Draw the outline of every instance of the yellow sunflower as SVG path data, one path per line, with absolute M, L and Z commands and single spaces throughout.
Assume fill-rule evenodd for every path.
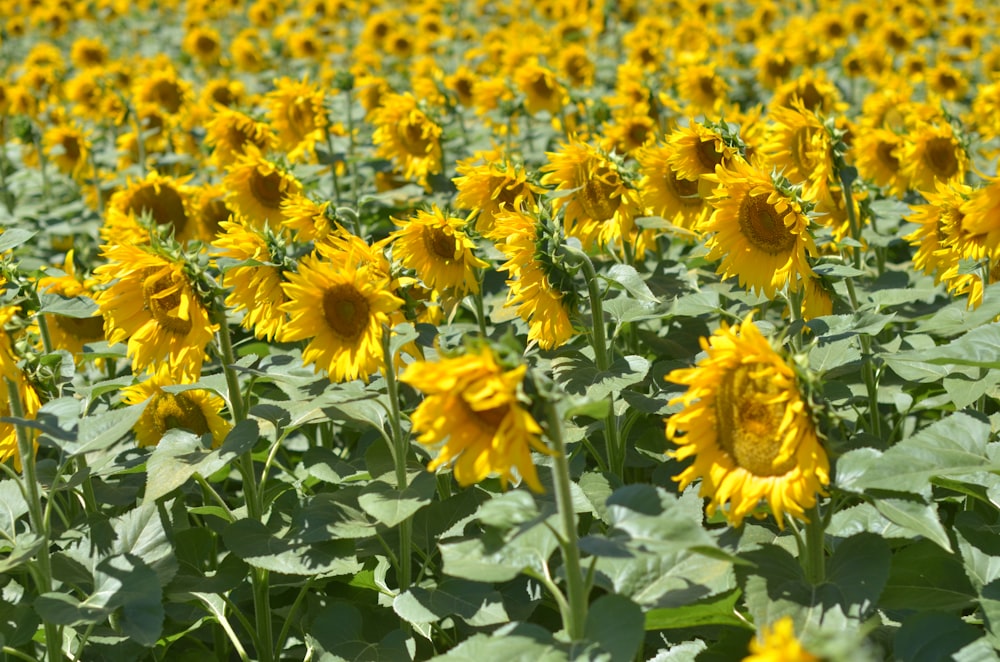
M 273 262 L 272 252 L 267 239 L 257 230 L 249 226 L 238 217 L 221 224 L 221 232 L 212 243 L 221 250 L 217 256 L 236 260 L 241 263 L 224 270 L 223 285 L 233 287 L 232 291 L 226 298 L 225 303 L 236 311 L 243 311 L 242 326 L 252 331 L 256 337 L 267 340 L 281 340 L 281 332 L 287 318 L 281 307 L 287 300 L 282 289 L 284 281 L 283 272 L 280 265 Z
M 508 371 L 498 364 L 490 348 L 484 344 L 478 351 L 433 362 L 418 361 L 407 367 L 399 379 L 425 393 L 426 397 L 410 417 L 419 443 L 440 446 L 439 454 L 427 467 L 431 472 L 442 466 L 453 465 L 455 478 L 461 486 L 473 485 L 496 473 L 504 486 L 520 477 L 535 491 L 543 492 L 531 454 L 532 449 L 547 454 L 551 453 L 540 440 L 541 428 L 517 398 L 526 370 L 525 365 Z
M 822 662 L 820 658 L 807 651 L 795 636 L 793 620 L 788 616 L 784 616 L 769 626 L 762 629 L 758 636 L 750 641 L 749 648 L 750 655 L 743 658 L 742 662 Z
M 929 275 L 935 275 L 936 282 L 942 282 L 945 273 L 952 267 L 956 267 L 962 258 L 981 259 L 985 256 L 985 236 L 973 236 L 966 230 L 964 207 L 974 191 L 968 185 L 954 184 L 939 184 L 934 192 L 925 193 L 926 203 L 911 206 L 911 214 L 906 217 L 909 222 L 917 224 L 918 228 L 903 238 L 916 248 L 913 257 L 913 266 Z
M 908 179 L 911 187 L 921 192 L 933 191 L 939 182 L 962 181 L 968 166 L 968 157 L 950 124 L 945 123 L 925 124 L 914 130 L 915 137 L 901 148 L 903 175 Z
M 718 74 L 714 64 L 689 64 L 680 68 L 678 75 L 677 87 L 680 100 L 685 103 L 686 110 L 688 115 L 716 116 L 727 102 L 728 86 L 723 77 Z
M 515 306 L 517 314 L 529 325 L 528 341 L 537 341 L 542 349 L 553 349 L 566 343 L 575 334 L 563 293 L 551 284 L 547 274 L 549 266 L 539 258 L 538 235 L 539 221 L 531 216 L 522 212 L 506 210 L 501 212 L 496 218 L 496 229 L 491 238 L 497 242 L 497 247 L 508 259 L 499 269 L 508 273 L 507 284 L 509 288 L 505 307 Z
M 70 59 L 74 66 L 79 69 L 90 69 L 103 67 L 108 63 L 109 57 L 108 47 L 101 40 L 90 37 L 83 36 L 75 39 L 70 50 Z
M 562 85 L 557 82 L 554 72 L 538 63 L 536 59 L 532 59 L 519 66 L 514 72 L 514 80 L 519 90 L 524 96 L 524 108 L 531 116 L 543 111 L 554 116 L 558 115 L 568 99 L 568 95 Z
M 22 409 L 23 418 L 34 419 L 41 406 L 41 402 L 37 392 L 14 362 L 12 356 L 8 358 L 0 358 L 0 417 L 10 417 L 12 413 L 10 407 L 11 398 L 7 383 L 8 379 L 16 385 Z M 12 457 L 15 470 L 21 472 L 21 457 L 18 446 L 16 426 L 12 423 L 0 421 L 0 462 L 5 462 Z M 36 432 L 28 430 L 34 444 Z
M 223 167 L 231 165 L 241 156 L 245 154 L 247 145 L 253 145 L 259 150 L 265 152 L 276 146 L 276 139 L 272 130 L 266 123 L 259 122 L 242 112 L 225 107 L 217 106 L 215 111 L 205 124 L 205 144 L 213 149 L 211 160 L 216 166 Z
M 275 81 L 275 89 L 266 95 L 266 101 L 271 121 L 277 132 L 278 147 L 287 153 L 288 160 L 294 163 L 308 160 L 313 158 L 316 143 L 325 139 L 325 131 L 328 121 L 324 103 L 324 94 L 322 88 L 305 80 L 298 81 L 287 78 L 280 78 Z
M 787 285 L 792 291 L 797 289 L 801 278 L 812 275 L 805 253 L 816 255 L 816 248 L 809 230 L 809 218 L 803 213 L 799 202 L 779 190 L 770 177 L 756 167 L 741 160 L 735 160 L 731 169 L 721 165 L 717 170 L 719 185 L 710 201 L 715 210 L 702 227 L 703 232 L 711 235 L 706 243 L 710 250 L 707 260 L 722 260 L 717 271 L 725 277 L 738 276 L 740 285 L 774 298 L 777 291 Z
M 43 150 L 48 158 L 53 162 L 60 171 L 78 181 L 82 181 L 89 175 L 91 146 L 88 131 L 75 124 L 58 124 L 46 130 L 42 137 Z
M 265 158 L 257 148 L 248 144 L 244 155 L 237 157 L 236 161 L 228 167 L 223 183 L 228 192 L 227 201 L 241 213 L 255 227 L 261 229 L 267 225 L 274 229 L 278 228 L 282 220 L 281 207 L 282 203 L 301 193 L 302 185 L 294 176 L 280 168 L 277 164 Z
M 541 180 L 542 185 L 555 186 L 556 190 L 567 191 L 567 195 L 555 199 L 552 204 L 556 209 L 564 208 L 564 222 L 566 234 L 578 238 L 587 250 L 595 246 L 603 248 L 613 245 L 624 254 L 627 244 L 634 247 L 635 255 L 641 258 L 647 245 L 653 242 L 651 232 L 639 230 L 634 220 L 643 213 L 638 190 L 631 185 L 621 171 L 618 163 L 588 143 L 574 141 L 563 145 L 561 151 L 545 153 L 550 161 L 540 169 L 545 173 Z
M 174 178 L 152 170 L 142 180 L 128 180 L 125 188 L 114 192 L 108 201 L 104 223 L 100 230 L 101 239 L 110 244 L 148 244 L 150 240 L 150 229 L 163 228 L 180 242 L 208 239 L 207 233 L 192 212 L 193 194 L 188 182 L 190 178 Z M 147 216 L 153 228 L 144 227 L 139 221 Z
M 382 101 L 382 106 L 373 112 L 372 119 L 375 129 L 373 136 L 377 156 L 390 159 L 403 171 L 404 177 L 426 186 L 428 176 L 442 172 L 441 128 L 419 108 L 416 99 L 409 93 L 387 95 Z
M 452 179 L 458 191 L 455 200 L 456 207 L 476 212 L 476 231 L 484 235 L 490 233 L 494 224 L 494 218 L 502 209 L 531 211 L 537 208 L 537 196 L 543 189 L 527 179 L 527 173 L 523 166 L 505 159 L 500 154 L 480 153 L 475 158 L 458 162 L 456 169 L 458 176 Z
M 342 231 L 340 227 L 330 216 L 330 201 L 319 203 L 301 194 L 295 194 L 283 200 L 281 205 L 282 225 L 290 230 L 295 241 L 304 243 L 312 241 L 321 241 L 329 234 Z
M 700 189 L 706 197 L 714 187 L 716 165 L 729 165 L 737 155 L 737 150 L 727 144 L 719 132 L 700 123 L 692 121 L 685 127 L 680 127 L 671 132 L 666 141 L 670 148 L 667 153 L 669 164 L 680 178 L 699 182 Z
M 711 211 L 711 207 L 701 193 L 699 180 L 684 178 L 670 163 L 675 148 L 668 144 L 652 146 L 639 151 L 636 155 L 641 176 L 639 187 L 643 205 L 653 213 L 682 228 L 694 231 L 705 221 Z
M 898 196 L 905 194 L 907 187 L 907 178 L 902 175 L 902 149 L 905 143 L 904 138 L 893 131 L 883 128 L 865 128 L 856 138 L 855 152 L 857 155 L 856 166 L 860 175 L 880 187 L 886 188 L 891 195 Z
M 163 387 L 192 383 L 197 376 L 191 378 L 177 377 L 166 364 L 148 373 L 145 380 L 122 389 L 122 400 L 130 406 L 149 401 L 133 428 L 139 447 L 156 446 L 169 430 L 178 429 L 189 431 L 199 436 L 207 434 L 211 435 L 213 448 L 220 446 L 232 427 L 219 414 L 225 404 L 221 397 L 203 389 L 192 389 L 175 392 L 167 392 Z
M 222 51 L 222 39 L 218 31 L 209 26 L 197 25 L 189 28 L 186 32 L 181 44 L 182 50 L 203 66 L 210 67 L 218 64 Z
M 479 293 L 479 279 L 476 270 L 485 268 L 490 265 L 475 255 L 476 245 L 465 231 L 466 219 L 445 215 L 436 205 L 430 211 L 420 210 L 411 218 L 404 220 L 392 219 L 399 229 L 390 234 L 393 250 L 393 257 L 406 268 L 412 269 L 427 286 L 459 298 L 470 292 Z
M 171 68 L 153 72 L 147 75 L 138 77 L 134 82 L 136 100 L 137 104 L 150 104 L 156 106 L 163 112 L 170 116 L 175 116 L 190 103 L 193 97 L 191 84 L 186 81 L 178 79 L 176 72 Z
M 95 269 L 95 277 L 107 287 L 95 293 L 95 297 L 105 321 L 105 332 L 109 343 L 127 342 L 127 354 L 132 360 L 135 374 L 166 361 L 177 375 L 198 376 L 204 360 L 205 350 L 218 328 L 209 318 L 207 309 L 198 297 L 184 269 L 184 264 L 159 255 L 146 246 L 117 245 L 104 247 L 103 254 L 109 262 Z
M 689 387 L 669 404 L 684 404 L 683 409 L 666 420 L 666 436 L 680 448 L 670 453 L 679 460 L 694 459 L 675 479 L 683 490 L 700 477 L 700 496 L 710 499 L 706 509 L 710 516 L 720 507 L 731 525 L 740 526 L 747 515 L 764 518 L 757 508 L 762 499 L 768 503 L 779 527 L 783 529 L 785 513 L 805 522 L 805 511 L 815 505 L 817 496 L 829 482 L 829 461 L 818 437 L 807 403 L 803 399 L 795 372 L 749 319 L 732 328 L 724 322 L 711 337 L 700 342 L 707 355 L 692 368 L 673 370 L 665 379 Z
M 326 370 L 331 380 L 341 382 L 360 378 L 364 379 L 383 367 L 382 333 L 391 316 L 404 303 L 390 291 L 389 279 L 377 269 L 367 266 L 357 267 L 345 261 L 338 263 L 312 254 L 300 260 L 298 273 L 289 274 L 283 287 L 287 301 L 281 308 L 290 316 L 283 337 L 285 341 L 310 340 L 302 354 L 303 362 Z
M 1000 177 L 988 178 L 987 185 L 970 193 L 967 200 L 961 206 L 962 219 L 960 224 L 962 236 L 961 247 L 964 254 L 975 259 L 980 259 L 986 255 L 996 258 L 1000 255 Z
M 791 107 L 778 107 L 772 110 L 770 116 L 773 121 L 768 130 L 768 137 L 760 152 L 793 184 L 803 184 L 802 194 L 805 199 L 815 202 L 825 194 L 834 171 L 832 142 L 829 134 L 816 114 L 797 102 Z
M 103 317 L 98 313 L 90 317 L 71 317 L 59 314 L 44 314 L 52 345 L 56 348 L 64 350 L 79 359 L 85 344 L 99 342 L 105 339 Z M 69 250 L 63 266 L 64 276 L 46 276 L 39 279 L 37 285 L 39 291 L 63 296 L 68 298 L 85 297 L 93 298 L 96 281 L 92 279 L 82 279 L 77 274 L 73 259 L 74 252 Z

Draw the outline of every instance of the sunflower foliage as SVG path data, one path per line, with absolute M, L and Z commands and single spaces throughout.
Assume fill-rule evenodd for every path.
M 0 459 L 0 644 L 5 660 L 659 660 L 995 660 L 1000 652 L 1000 417 L 1000 21 L 977 2 L 570 2 L 209 2 L 65 3 L 0 0 Z

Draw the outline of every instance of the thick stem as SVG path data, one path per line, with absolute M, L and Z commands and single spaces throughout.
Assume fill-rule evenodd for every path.
M 821 584 L 825 579 L 825 533 L 824 520 L 821 514 L 818 503 L 807 511 L 808 521 L 805 528 L 805 536 L 806 558 L 805 568 L 809 581 L 815 585 Z
M 391 331 L 387 326 L 383 328 L 382 340 L 384 363 L 383 369 L 390 409 L 391 449 L 395 465 L 397 489 L 401 492 L 407 488 L 407 462 L 408 440 L 402 432 L 398 388 L 391 344 Z M 407 590 L 411 582 L 412 568 L 412 521 L 408 518 L 399 524 L 400 545 L 399 564 L 399 592 Z
M 43 540 L 37 555 L 38 572 L 34 573 L 40 594 L 52 592 L 52 575 L 49 542 L 48 523 L 41 503 L 41 492 L 36 469 L 34 445 L 26 427 L 16 423 L 15 432 L 22 472 L 24 491 L 27 497 L 29 519 L 33 532 Z M 46 659 L 52 662 L 62 660 L 62 628 L 53 623 L 46 621 L 44 625 L 46 653 Z M 17 382 L 4 377 L 8 394 L 10 413 L 15 418 L 23 418 L 24 413 Z
M 573 507 L 570 485 L 570 477 L 569 464 L 562 432 L 562 423 L 553 401 L 549 398 L 546 402 L 546 413 L 548 421 L 548 435 L 553 445 L 554 454 L 553 463 L 553 474 L 557 506 L 562 525 L 562 535 L 560 541 L 566 576 L 568 608 L 563 612 L 563 624 L 571 641 L 583 640 L 587 614 L 588 604 L 587 589 L 581 567 L 578 542 L 576 517 Z

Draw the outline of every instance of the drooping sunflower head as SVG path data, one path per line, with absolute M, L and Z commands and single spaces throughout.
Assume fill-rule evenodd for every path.
M 466 232 L 466 220 L 458 217 L 447 216 L 435 205 L 430 211 L 421 210 L 407 220 L 393 220 L 399 228 L 390 235 L 393 248 L 393 258 L 406 268 L 412 269 L 427 286 L 458 298 L 469 292 L 479 293 L 479 277 L 476 271 L 489 265 L 475 255 L 476 245 Z
M 107 205 L 105 222 L 100 231 L 102 239 L 109 244 L 141 244 L 150 242 L 150 230 L 166 232 L 181 242 L 208 238 L 192 211 L 192 190 L 188 185 L 189 178 L 180 179 L 160 174 L 153 169 L 143 179 L 128 182 L 125 188 L 113 193 Z M 147 218 L 150 225 L 146 227 L 140 222 Z
M 542 188 L 529 180 L 525 168 L 519 164 L 502 158 L 491 158 L 485 153 L 482 159 L 477 158 L 459 162 L 456 169 L 459 176 L 452 179 L 458 191 L 455 203 L 459 208 L 476 212 L 476 230 L 482 234 L 488 234 L 492 231 L 495 216 L 503 209 L 518 211 L 523 210 L 532 210 L 537 207 L 536 199 Z
M 636 156 L 642 176 L 639 185 L 643 206 L 678 227 L 694 232 L 707 217 L 711 209 L 703 194 L 701 180 L 685 178 L 671 163 L 676 155 L 676 150 L 670 143 L 666 145 L 656 145 L 639 151 Z
M 252 145 L 264 152 L 276 145 L 276 139 L 270 127 L 265 123 L 256 121 L 245 113 L 225 107 L 217 106 L 215 112 L 205 125 L 205 144 L 213 148 L 211 159 L 218 167 L 224 167 L 232 164 L 241 156 L 245 154 L 247 145 Z
M 223 183 L 228 192 L 226 200 L 259 229 L 268 226 L 277 229 L 282 221 L 281 204 L 290 198 L 301 193 L 302 186 L 296 178 L 262 155 L 255 146 L 247 144 L 243 155 L 238 157 L 234 163 L 228 167 Z
M 324 102 L 324 94 L 322 88 L 306 80 L 294 80 L 285 78 L 275 80 L 275 89 L 266 96 L 267 105 L 270 119 L 278 132 L 278 142 L 280 149 L 287 151 L 289 161 L 294 163 L 311 158 L 316 142 L 324 139 L 324 131 L 328 123 Z
M 809 221 L 798 200 L 776 186 L 772 178 L 757 167 L 741 160 L 734 160 L 732 169 L 721 165 L 717 171 L 719 184 L 710 202 L 715 210 L 703 226 L 703 231 L 710 235 L 706 243 L 709 249 L 708 260 L 722 259 L 717 271 L 725 277 L 737 276 L 741 285 L 772 298 L 786 285 L 795 291 L 801 278 L 813 273 L 806 259 L 806 253 L 816 255 L 816 247 L 809 229 Z
M 145 380 L 124 388 L 122 392 L 122 399 L 128 406 L 146 402 L 146 406 L 133 428 L 139 447 L 156 446 L 167 432 L 174 429 L 185 430 L 199 436 L 210 435 L 213 447 L 219 447 L 232 426 L 222 418 L 219 413 L 226 405 L 221 397 L 203 389 L 192 389 L 177 391 L 165 391 L 164 387 L 192 383 L 195 379 L 172 372 L 169 365 L 162 365 L 147 374 Z
M 772 122 L 768 130 L 768 137 L 761 151 L 775 168 L 793 183 L 803 185 L 802 195 L 805 199 L 814 201 L 821 197 L 828 186 L 833 175 L 833 144 L 829 133 L 817 115 L 798 102 L 793 102 L 793 108 L 779 107 L 772 110 L 771 115 Z
M 438 455 L 427 467 L 432 471 L 442 466 L 453 466 L 456 479 L 461 486 L 472 485 L 497 474 L 504 485 L 522 478 L 534 491 L 543 492 L 531 454 L 532 449 L 545 453 L 551 452 L 540 441 L 541 428 L 517 397 L 526 371 L 524 365 L 507 371 L 498 362 L 490 347 L 485 344 L 465 354 L 433 362 L 419 361 L 407 367 L 399 379 L 423 392 L 426 397 L 410 417 L 418 443 L 440 447 Z
M 331 380 L 338 382 L 367 378 L 383 366 L 382 333 L 392 314 L 404 303 L 391 292 L 388 278 L 381 272 L 368 266 L 357 267 L 345 262 L 335 262 L 317 254 L 301 259 L 298 272 L 287 274 L 287 282 L 282 285 L 287 301 L 280 308 L 290 316 L 283 335 L 285 341 L 309 340 L 302 354 L 304 362 L 326 370 Z
M 680 448 L 670 453 L 680 460 L 693 460 L 675 479 L 683 489 L 700 478 L 700 495 L 709 499 L 707 510 L 710 515 L 720 508 L 731 524 L 739 527 L 746 516 L 764 517 L 758 508 L 761 501 L 767 501 L 779 527 L 783 528 L 785 513 L 802 521 L 829 481 L 829 462 L 794 370 L 749 319 L 732 328 L 725 323 L 708 339 L 701 340 L 705 355 L 694 367 L 672 371 L 665 379 L 688 387 L 685 392 L 670 402 L 683 404 L 683 409 L 666 420 L 666 437 Z

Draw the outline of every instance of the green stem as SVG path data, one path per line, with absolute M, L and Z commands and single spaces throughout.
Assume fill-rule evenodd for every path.
M 331 175 L 331 182 L 333 190 L 333 195 L 335 203 L 337 207 L 341 206 L 341 202 L 339 182 L 334 154 L 332 135 L 328 124 L 325 130 L 326 141 L 329 157 L 329 164 Z
M 13 214 L 15 200 L 7 184 L 6 171 L 7 162 L 6 155 L 6 118 L 0 117 L 0 196 L 2 196 L 3 202 L 8 214 Z
M 36 578 L 39 594 L 52 592 L 52 576 L 49 541 L 48 523 L 42 506 L 41 492 L 36 469 L 34 445 L 25 426 L 15 423 L 16 440 L 21 463 L 24 491 L 27 496 L 30 523 L 33 531 L 42 541 L 37 557 L 38 572 Z M 46 620 L 44 624 L 46 657 L 51 662 L 55 662 L 62 659 L 62 628 Z M 9 406 L 12 417 L 20 419 L 25 417 L 18 384 L 7 377 L 3 377 L 9 398 Z
M 383 369 L 390 409 L 391 449 L 395 466 L 397 489 L 401 492 L 407 488 L 407 462 L 408 440 L 402 432 L 398 388 L 391 344 L 391 330 L 384 325 L 382 337 L 384 364 Z M 407 590 L 411 584 L 412 542 L 412 521 L 408 518 L 399 524 L 400 545 L 399 564 L 399 592 Z
M 587 615 L 588 601 L 586 585 L 581 567 L 579 552 L 576 515 L 574 511 L 570 486 L 571 480 L 568 459 L 563 435 L 561 419 L 552 400 L 548 399 L 545 404 L 548 423 L 548 435 L 553 445 L 554 454 L 553 463 L 553 476 L 556 493 L 557 507 L 562 524 L 562 533 L 560 542 L 566 575 L 568 608 L 563 612 L 563 624 L 571 641 L 579 641 L 583 639 Z
M 483 283 L 482 275 L 479 276 L 479 290 L 472 295 L 475 307 L 478 326 L 479 328 L 480 335 L 483 339 L 487 339 L 487 331 L 485 310 L 482 287 Z
M 821 514 L 817 503 L 806 512 L 809 519 L 805 527 L 806 570 L 809 581 L 814 585 L 821 584 L 825 579 L 825 533 L 824 520 Z
M 271 662 L 274 654 L 268 570 L 253 568 L 251 574 L 258 645 L 258 661 L 263 662 Z M 229 327 L 224 308 L 220 306 L 218 315 L 220 352 L 228 389 L 229 402 L 233 419 L 236 424 L 246 420 L 247 414 L 235 367 L 235 357 Z M 263 509 L 262 495 L 259 490 L 251 448 L 240 456 L 239 468 L 243 481 L 243 490 L 249 519 L 263 522 Z

